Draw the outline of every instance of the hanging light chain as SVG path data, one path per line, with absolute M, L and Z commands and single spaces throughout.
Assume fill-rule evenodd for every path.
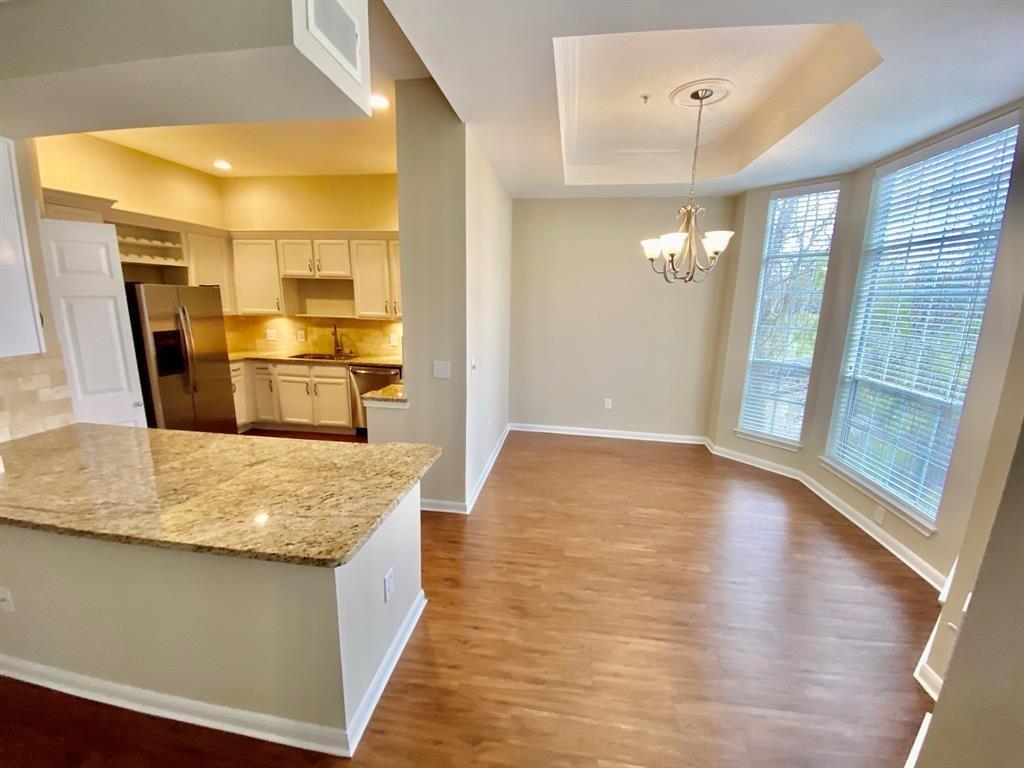
M 689 200 L 692 204 L 695 196 L 695 186 L 700 138 L 701 121 L 704 102 L 708 95 L 708 89 L 703 89 L 694 93 L 696 94 L 699 103 L 698 108 L 698 114 L 696 127 L 695 142 L 691 172 L 691 181 L 689 191 Z

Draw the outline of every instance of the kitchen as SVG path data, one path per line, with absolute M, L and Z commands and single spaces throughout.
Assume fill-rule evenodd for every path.
M 366 402 L 402 406 L 402 320 L 400 243 L 398 233 L 393 119 L 381 96 L 370 128 L 353 128 L 348 120 L 308 124 L 170 127 L 38 138 L 36 142 L 45 209 L 44 238 L 105 238 L 119 251 L 137 365 L 139 396 L 148 426 L 366 441 Z M 73 330 L 76 314 L 59 321 L 64 349 L 72 349 L 89 335 Z M 218 298 L 203 298 L 204 286 L 217 286 Z M 274 149 L 283 144 L 294 148 L 284 155 Z M 90 350 L 82 357 L 102 357 L 102 351 Z M 335 173 L 353 168 L 374 173 Z

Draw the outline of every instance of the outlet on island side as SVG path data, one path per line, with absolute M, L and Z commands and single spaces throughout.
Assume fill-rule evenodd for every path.
M 611 410 L 613 407 L 613 398 L 605 398 L 603 406 L 605 410 Z
M 388 603 L 393 595 L 394 589 L 394 567 L 392 566 L 386 573 L 384 577 L 384 602 Z

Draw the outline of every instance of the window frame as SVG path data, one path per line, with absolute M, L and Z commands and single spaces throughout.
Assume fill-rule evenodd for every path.
M 1021 110 L 1016 108 L 877 165 L 873 173 L 866 217 L 863 230 L 856 283 L 849 299 L 845 338 L 837 375 L 824 452 L 818 457 L 820 466 L 871 498 L 887 511 L 896 515 L 925 537 L 932 537 L 938 530 L 950 475 L 947 471 L 935 516 L 930 516 L 896 496 L 832 454 L 835 420 L 840 409 L 844 378 L 843 369 L 847 360 L 851 339 L 851 332 L 859 294 L 865 275 L 864 268 L 872 222 L 876 212 L 881 178 L 910 166 L 1017 125 L 1018 129 L 1018 146 L 1024 130 Z M 976 356 L 989 321 L 991 291 L 1002 245 L 1001 237 L 994 256 L 993 279 L 990 283 L 975 351 Z M 960 440 L 963 412 L 958 423 L 950 461 L 952 469 Z M 971 396 L 971 389 L 976 375 L 973 361 L 964 400 L 964 411 Z
M 820 307 L 815 332 L 815 342 L 808 373 L 808 386 L 799 438 L 794 440 L 753 429 L 742 424 L 743 408 L 746 392 L 751 355 L 756 338 L 765 261 L 765 248 L 768 244 L 771 206 L 775 200 L 834 191 L 838 193 L 833 231 L 829 246 L 825 278 L 822 289 L 822 303 L 826 293 L 840 218 L 839 213 L 845 186 L 842 178 L 830 178 L 808 184 L 775 188 L 769 195 L 758 268 L 758 276 L 753 299 L 754 311 L 744 364 L 743 383 L 734 433 L 741 438 L 791 452 L 797 452 L 802 449 L 804 433 L 807 428 L 806 415 L 816 370 L 815 366 L 821 342 L 825 311 Z

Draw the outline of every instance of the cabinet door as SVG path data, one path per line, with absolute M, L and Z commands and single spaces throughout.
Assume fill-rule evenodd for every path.
M 324 426 L 349 427 L 352 423 L 352 413 L 349 392 L 349 384 L 347 378 L 313 378 L 313 384 L 317 407 L 317 424 Z
M 314 240 L 314 245 L 316 273 L 318 277 L 351 277 L 352 273 L 349 244 L 348 240 Z
M 248 409 L 246 393 L 245 379 L 242 374 L 232 376 L 231 382 L 237 426 L 241 427 L 249 422 Z
M 279 393 L 280 421 L 286 423 L 312 425 L 314 421 L 313 404 L 313 390 L 311 381 L 309 377 L 278 375 L 277 380 Z
M 361 317 L 386 319 L 391 317 L 387 241 L 381 240 L 351 241 L 356 314 Z
M 391 311 L 392 315 L 398 318 L 402 317 L 401 300 L 401 280 L 400 257 L 400 245 L 398 241 L 389 241 L 388 246 L 389 283 L 390 289 Z
M 187 238 L 188 248 L 191 265 L 191 285 L 217 285 L 220 290 L 222 308 L 225 314 L 231 314 L 235 312 L 234 292 L 231 277 L 232 273 L 228 241 L 223 238 L 195 233 L 188 233 Z
M 255 420 L 262 422 L 278 422 L 277 393 L 272 375 L 258 375 L 254 377 L 255 401 Z
M 274 240 L 234 240 L 233 245 L 237 304 L 239 314 L 281 314 L 281 287 L 276 244 Z
M 278 240 L 277 245 L 280 262 L 281 276 L 296 277 L 314 277 L 314 265 L 312 241 L 308 240 Z

